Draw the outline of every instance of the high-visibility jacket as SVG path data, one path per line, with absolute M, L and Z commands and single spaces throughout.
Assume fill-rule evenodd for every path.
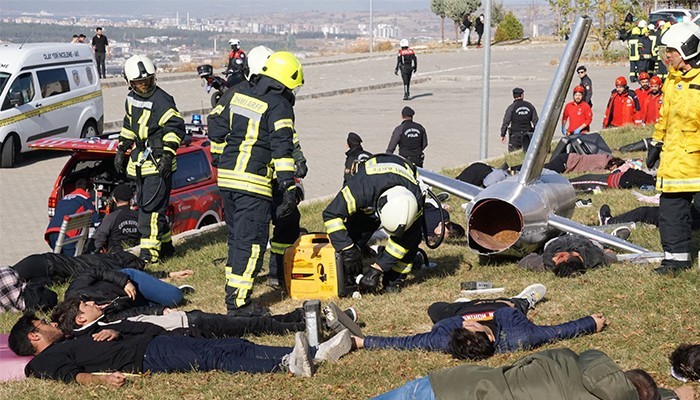
M 626 125 L 638 123 L 637 120 L 640 109 L 639 102 L 634 91 L 627 89 L 621 94 L 617 94 L 617 90 L 613 89 L 606 108 L 603 120 L 603 128 L 614 127 L 621 127 Z
M 294 115 L 291 99 L 285 97 L 286 89 L 281 83 L 262 75 L 255 86 L 241 85 L 240 90 L 225 92 L 219 103 L 211 112 L 208 119 L 208 136 L 211 141 L 211 155 L 218 155 L 218 184 L 220 189 L 237 191 L 268 199 L 272 197 L 273 172 L 283 188 L 293 182 L 295 165 L 293 157 Z
M 700 192 L 700 68 L 694 68 L 684 74 L 679 71 L 669 68 L 669 74 L 663 86 L 663 102 L 653 136 L 654 141 L 663 142 L 659 168 L 657 174 L 657 189 L 666 192 Z
M 578 104 L 574 101 L 567 103 L 564 109 L 562 117 L 562 124 L 565 124 L 568 119 L 569 121 L 567 128 L 568 135 L 572 133 L 584 123 L 587 125 L 581 132 L 588 132 L 592 121 L 593 114 L 590 106 L 586 102 L 582 101 Z
M 158 87 L 150 97 L 144 98 L 131 91 L 127 96 L 125 104 L 126 112 L 119 138 L 119 149 L 124 150 L 130 149 L 134 145 L 127 168 L 127 174 L 131 177 L 136 178 L 136 166 L 146 148 L 151 148 L 152 157 L 148 157 L 142 162 L 140 176 L 148 176 L 157 174 L 157 163 L 165 152 L 170 152 L 174 157 L 185 133 L 184 121 L 177 109 L 173 98 L 166 92 Z M 174 159 L 172 169 L 176 171 L 176 163 Z
M 631 34 L 628 40 L 629 61 L 636 61 L 640 60 L 640 40 L 639 40 L 641 32 L 638 27 L 632 28 Z

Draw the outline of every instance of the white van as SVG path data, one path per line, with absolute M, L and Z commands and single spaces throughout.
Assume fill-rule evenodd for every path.
M 29 151 L 27 143 L 37 139 L 55 136 L 66 137 L 89 137 L 102 133 L 104 120 L 103 102 L 101 86 L 92 50 L 88 44 L 58 43 L 27 43 L 22 45 L 16 44 L 0 45 L 0 167 L 5 168 L 13 167 L 19 153 Z

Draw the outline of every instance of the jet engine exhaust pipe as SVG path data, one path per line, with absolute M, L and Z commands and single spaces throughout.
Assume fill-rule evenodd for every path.
M 470 247 L 478 249 L 481 253 L 499 253 L 508 249 L 514 245 L 520 239 L 524 224 L 523 217 L 520 211 L 516 207 L 509 203 L 500 199 L 488 198 L 475 205 L 469 217 L 468 223 Z

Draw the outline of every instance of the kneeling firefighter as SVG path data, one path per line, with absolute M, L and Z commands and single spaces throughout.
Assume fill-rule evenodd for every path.
M 142 55 L 135 55 L 128 59 L 124 66 L 123 74 L 131 89 L 126 99 L 125 106 L 126 112 L 119 138 L 118 148 L 114 161 L 115 170 L 122 175 L 126 170 L 126 174 L 137 182 L 138 228 L 140 235 L 140 258 L 147 262 L 158 262 L 161 257 L 170 255 L 174 252 L 169 224 L 165 214 L 169 204 L 169 198 L 172 185 L 172 175 L 176 168 L 175 155 L 185 133 L 185 123 L 177 109 L 173 97 L 156 85 L 156 68 L 150 59 Z M 130 149 L 130 157 L 126 166 L 126 153 Z
M 340 192 L 323 211 L 323 218 L 326 229 L 334 249 L 340 253 L 346 276 L 350 279 L 363 272 L 362 255 L 373 232 L 381 226 L 390 236 L 384 250 L 377 255 L 375 262 L 363 276 L 359 282 L 361 291 L 369 292 L 379 290 L 379 282 L 383 275 L 383 284 L 386 291 L 399 290 L 406 277 L 410 273 L 415 256 L 422 238 L 422 224 L 418 222 L 423 210 L 424 195 L 418 181 L 418 176 L 415 166 L 398 155 L 381 154 L 372 157 L 360 165 L 357 173 L 348 180 Z

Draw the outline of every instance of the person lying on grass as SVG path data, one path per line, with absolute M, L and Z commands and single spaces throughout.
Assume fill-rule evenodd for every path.
M 600 332 L 606 324 L 606 318 L 601 314 L 596 314 L 562 324 L 550 326 L 537 325 L 529 321 L 526 315 L 529 309 L 534 307 L 535 303 L 543 298 L 546 291 L 545 285 L 535 284 L 528 287 L 516 297 L 508 299 L 485 300 L 451 303 L 438 302 L 431 305 L 428 310 L 429 315 L 435 324 L 430 332 L 402 337 L 390 337 L 368 336 L 362 338 L 353 336 L 354 346 L 359 349 L 384 349 L 388 348 L 404 350 L 421 349 L 448 353 L 459 359 L 481 360 L 496 354 L 530 349 L 559 340 Z
M 317 350 L 311 349 L 304 331 L 296 334 L 294 347 L 280 347 L 259 345 L 240 338 L 206 339 L 167 333 L 164 329 L 153 324 L 126 321 L 121 326 L 122 332 L 105 329 L 94 334 L 67 339 L 56 323 L 38 319 L 32 312 L 24 314 L 11 330 L 7 345 L 16 354 L 22 356 L 35 356 L 25 367 L 25 376 L 86 384 L 96 383 L 119 387 L 124 385 L 127 374 L 151 372 L 158 373 L 220 370 L 227 372 L 272 373 L 288 371 L 297 376 L 311 376 L 314 371 L 314 358 L 320 361 L 336 361 L 351 349 L 350 331 L 345 330 L 319 346 Z M 104 371 L 112 371 L 106 374 L 100 374 Z

